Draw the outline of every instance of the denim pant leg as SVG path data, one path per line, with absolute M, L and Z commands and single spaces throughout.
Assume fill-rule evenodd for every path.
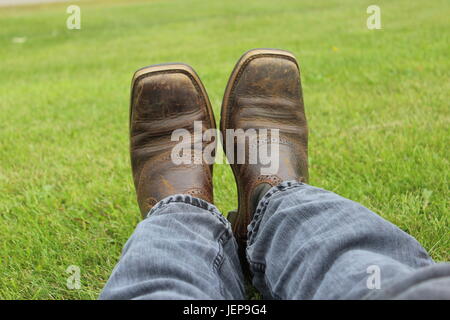
M 426 252 L 416 240 L 395 226 L 361 205 L 330 192 L 291 180 L 269 190 L 261 200 L 249 229 L 247 255 L 253 275 L 253 283 L 262 293 L 265 298 L 282 299 L 346 299 L 379 298 L 383 299 L 434 298 L 450 298 L 450 264 L 435 264 Z
M 100 296 L 100 299 L 244 299 L 243 276 L 237 253 L 237 244 L 232 234 L 229 222 L 222 216 L 214 206 L 200 199 L 185 195 L 173 195 L 159 202 L 150 212 L 147 218 L 140 223 L 133 234 L 124 247 L 122 255 Z

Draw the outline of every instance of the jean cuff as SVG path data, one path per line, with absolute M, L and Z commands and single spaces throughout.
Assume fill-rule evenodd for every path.
M 248 234 L 247 247 L 253 244 L 257 235 L 261 222 L 270 201 L 272 196 L 281 192 L 291 189 L 300 187 L 304 185 L 304 183 L 294 180 L 289 181 L 285 181 L 276 186 L 271 188 L 263 197 L 259 202 L 251 223 L 247 227 Z
M 229 223 L 227 219 L 223 216 L 215 206 L 204 200 L 199 198 L 194 197 L 190 195 L 182 194 L 176 194 L 167 197 L 159 201 L 149 212 L 146 216 L 147 219 L 151 215 L 157 214 L 159 210 L 171 204 L 180 203 L 191 205 L 196 207 L 207 211 L 218 219 L 224 226 L 229 227 Z

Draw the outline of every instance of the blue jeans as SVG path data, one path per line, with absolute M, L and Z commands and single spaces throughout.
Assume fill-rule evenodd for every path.
M 395 226 L 361 205 L 330 192 L 301 183 L 291 181 L 284 182 L 268 191 L 259 203 L 252 222 L 248 228 L 248 243 L 246 254 L 253 276 L 253 285 L 262 293 L 264 298 L 275 299 L 375 299 L 450 298 L 450 263 L 436 264 L 416 240 Z M 237 252 L 237 245 L 228 222 L 219 212 L 216 207 L 200 199 L 185 195 L 174 195 L 161 200 L 150 212 L 147 218 L 140 223 L 124 248 L 122 256 L 100 296 L 101 299 L 245 299 L 244 279 Z

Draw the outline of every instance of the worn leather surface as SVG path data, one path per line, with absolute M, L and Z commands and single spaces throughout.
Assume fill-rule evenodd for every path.
M 234 233 L 239 242 L 243 245 L 247 237 L 247 227 L 253 216 L 251 201 L 251 195 L 256 186 L 262 183 L 266 183 L 275 186 L 283 181 L 294 180 L 306 182 L 308 178 L 307 154 L 308 132 L 304 108 L 298 64 L 292 54 L 279 50 L 253 50 L 244 55 L 238 63 L 230 78 L 222 107 L 221 131 L 224 135 L 226 129 L 247 129 L 254 128 L 279 129 L 279 139 L 268 139 L 269 149 L 276 143 L 279 147 L 279 167 L 276 173 L 269 175 L 261 175 L 261 163 L 249 164 L 247 160 L 245 164 L 231 164 L 238 187 L 239 206 L 236 218 L 232 220 Z M 262 142 L 245 139 L 245 150 L 249 151 L 249 145 Z M 224 138 L 224 148 L 228 147 Z
M 193 135 L 194 121 L 202 121 L 204 130 L 215 127 L 214 120 L 208 98 L 200 81 L 193 71 L 186 67 L 179 69 L 169 66 L 150 69 L 133 80 L 130 116 L 130 148 L 133 177 L 137 194 L 137 198 L 142 215 L 146 215 L 157 202 L 170 195 L 177 194 L 189 194 L 213 203 L 212 174 L 212 165 L 205 164 L 202 158 L 201 164 L 185 164 L 175 165 L 171 158 L 172 147 L 179 141 L 171 141 L 172 130 L 183 128 L 189 130 Z M 195 154 L 192 150 L 192 161 Z M 203 148 L 206 144 L 200 144 Z

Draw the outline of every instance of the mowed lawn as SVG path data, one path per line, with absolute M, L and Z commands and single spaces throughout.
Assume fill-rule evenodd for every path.
M 96 299 L 119 257 L 123 245 L 140 219 L 132 182 L 128 149 L 128 115 L 130 80 L 134 71 L 143 66 L 165 62 L 184 62 L 193 66 L 204 82 L 218 120 L 223 92 L 232 67 L 243 52 L 256 46 L 291 50 L 298 58 L 301 68 L 305 102 L 310 129 L 310 184 L 333 191 L 365 205 L 418 239 L 436 261 L 450 260 L 449 168 L 450 82 L 449 19 L 450 1 L 376 1 L 381 8 L 382 30 L 368 30 L 366 9 L 373 1 L 260 0 L 242 1 L 107 1 L 77 2 L 81 9 L 81 30 L 67 30 L 66 3 L 0 9 L 0 299 Z M 227 165 L 216 165 L 214 180 L 216 206 L 225 214 L 237 206 L 234 177 Z M 68 290 L 66 269 L 73 264 L 81 269 L 81 290 Z

